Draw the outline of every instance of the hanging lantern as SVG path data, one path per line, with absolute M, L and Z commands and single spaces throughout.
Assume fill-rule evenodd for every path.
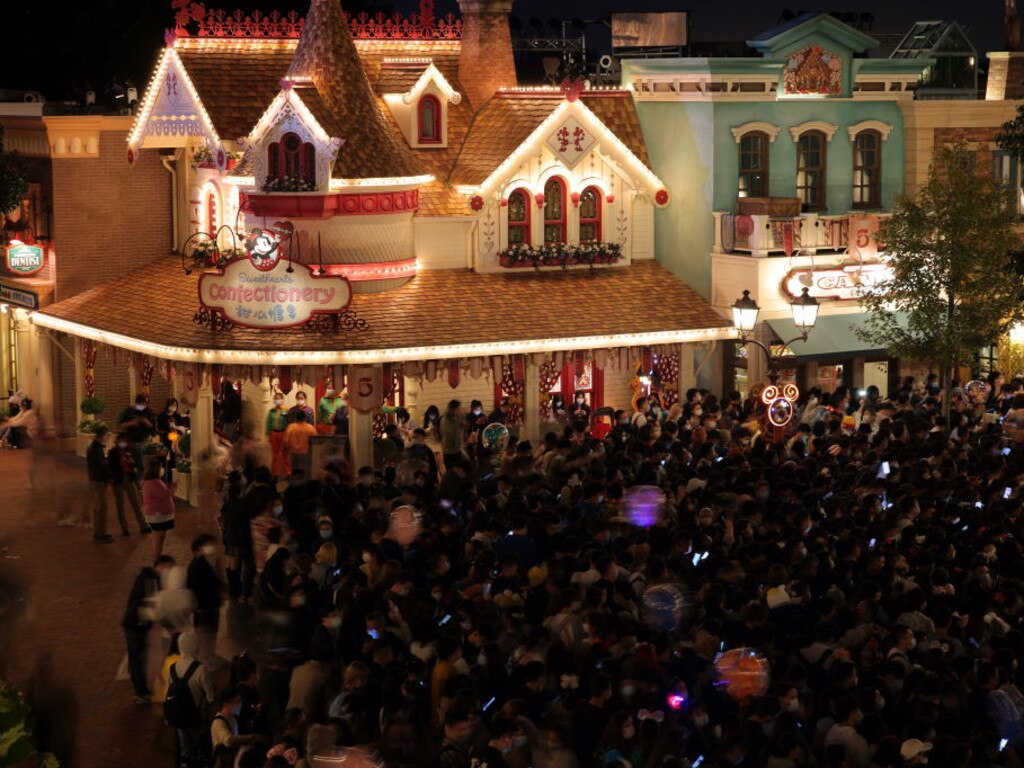
M 537 193 L 534 197 L 538 208 L 543 207 L 545 200 L 545 195 L 542 193 Z
M 580 202 L 581 196 L 579 192 L 572 192 L 570 196 L 571 201 L 574 207 L 578 207 Z

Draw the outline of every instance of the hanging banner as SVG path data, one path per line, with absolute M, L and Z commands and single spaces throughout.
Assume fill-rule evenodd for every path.
M 378 410 L 384 404 L 384 393 L 383 370 L 380 366 L 354 366 L 348 370 L 348 403 L 350 407 L 362 413 L 366 413 Z
M 264 266 L 257 267 L 247 258 L 230 261 L 220 273 L 203 273 L 199 282 L 200 303 L 205 308 L 218 311 L 237 325 L 260 329 L 276 329 L 292 327 L 306 323 L 316 314 L 339 314 L 348 307 L 352 294 L 350 284 L 345 277 L 314 274 L 312 268 L 302 264 L 278 261 L 267 271 Z
M 191 407 L 197 403 L 199 390 L 201 383 L 201 371 L 198 365 L 192 364 L 187 364 L 184 368 L 180 383 L 180 399 Z
M 783 251 L 786 256 L 792 256 L 795 250 L 795 230 L 793 221 L 784 221 L 782 227 L 782 243 Z
M 879 250 L 876 237 L 879 227 L 879 221 L 877 215 L 871 215 L 850 218 L 850 249 L 856 252 L 860 259 L 865 262 L 873 261 L 876 257 Z

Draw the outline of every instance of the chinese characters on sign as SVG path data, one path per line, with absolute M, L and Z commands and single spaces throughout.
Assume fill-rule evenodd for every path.
M 583 127 L 575 117 L 568 117 L 548 138 L 546 142 L 548 148 L 570 168 L 574 167 L 579 161 L 596 143 L 596 139 L 589 130 Z
M 261 271 L 247 258 L 229 262 L 220 273 L 207 273 L 202 275 L 199 285 L 200 303 L 207 309 L 219 311 L 231 321 L 239 325 L 263 329 L 286 328 L 303 324 L 316 314 L 338 314 L 346 309 L 351 299 L 351 288 L 347 279 L 340 276 L 314 274 L 309 266 L 293 263 L 289 273 L 288 262 L 278 261 L 270 271 Z
M 830 298 L 840 300 L 858 300 L 865 289 L 873 288 L 883 285 L 892 279 L 893 271 L 891 266 L 881 263 L 871 263 L 860 266 L 840 267 L 828 269 L 799 269 L 789 272 L 783 281 L 783 289 L 790 297 L 799 297 L 803 288 L 807 286 L 810 296 L 817 298 Z

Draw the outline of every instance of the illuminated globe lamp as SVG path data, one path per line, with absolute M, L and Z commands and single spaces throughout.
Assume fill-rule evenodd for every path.
M 641 615 L 645 623 L 654 631 L 668 633 L 678 629 L 686 617 L 689 603 L 686 594 L 681 586 L 669 583 L 663 583 L 650 586 L 645 589 L 641 596 Z
M 770 665 L 763 655 L 751 648 L 735 648 L 721 653 L 715 661 L 716 685 L 722 687 L 733 700 L 742 705 L 746 705 L 753 699 L 763 695 L 767 692 L 770 681 Z
M 760 390 L 760 401 L 764 407 L 764 432 L 767 439 L 773 442 L 781 442 L 794 414 L 794 405 L 800 394 L 797 386 L 791 383 L 778 387 L 780 360 L 764 343 L 750 336 L 756 326 L 760 307 L 745 289 L 742 296 L 732 305 L 733 323 L 742 344 L 755 344 L 766 354 L 770 384 Z M 790 303 L 793 321 L 801 335 L 781 344 L 783 349 L 797 341 L 806 341 L 811 330 L 815 326 L 820 303 L 809 294 L 809 290 L 806 286 L 801 289 L 801 294 Z
M 402 546 L 406 547 L 411 545 L 420 534 L 422 527 L 420 513 L 414 507 L 407 505 L 402 505 L 391 511 L 387 536 Z

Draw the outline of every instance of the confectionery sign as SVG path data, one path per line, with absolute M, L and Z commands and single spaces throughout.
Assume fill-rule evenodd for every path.
M 269 270 L 247 258 L 239 258 L 227 263 L 221 271 L 202 274 L 199 284 L 200 303 L 204 308 L 222 313 L 227 319 L 238 325 L 262 329 L 276 329 L 292 327 L 307 323 L 315 314 L 339 314 L 349 306 L 352 293 L 349 281 L 341 276 L 316 274 L 308 265 L 279 261 Z

